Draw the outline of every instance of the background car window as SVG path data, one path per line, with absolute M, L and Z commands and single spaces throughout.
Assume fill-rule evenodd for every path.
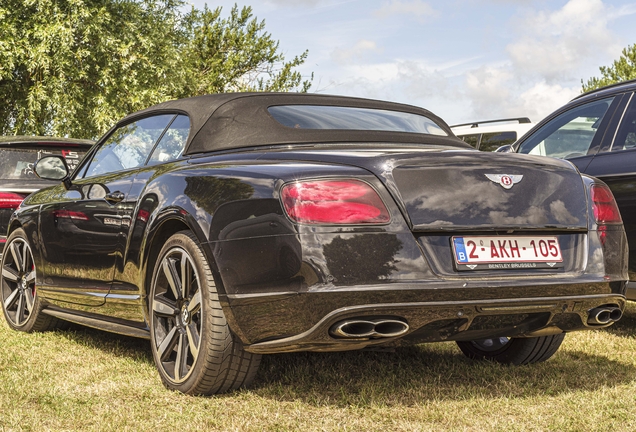
M 94 155 L 83 177 L 88 177 L 137 167 L 143 165 L 147 159 L 157 140 L 173 118 L 175 114 L 167 114 L 146 118 L 123 126 L 113 132 Z
M 517 134 L 513 131 L 506 131 L 508 132 L 485 133 L 482 136 L 481 142 L 478 150 L 485 151 L 493 151 L 502 146 L 514 143 L 517 139 Z
M 518 152 L 523 153 L 547 156 L 564 159 L 586 155 L 597 132 L 599 126 L 614 98 L 608 98 L 574 108 L 558 116 L 545 125 L 522 144 Z
M 6 180 L 27 179 L 36 178 L 33 169 L 35 162 L 46 155 L 60 155 L 64 157 L 66 161 L 70 171 L 74 170 L 84 156 L 87 150 L 86 148 L 64 147 L 53 147 L 49 146 L 45 147 L 30 146 L 21 148 L 0 148 L 0 180 Z
M 458 137 L 468 144 L 475 148 L 476 148 L 479 142 L 480 134 L 473 134 L 469 135 L 466 135 Z
M 636 148 L 636 98 L 632 98 L 631 102 L 624 115 L 618 130 L 611 149 L 613 151 L 618 151 Z
M 184 115 L 178 115 L 160 140 L 152 154 L 147 164 L 152 165 L 169 161 L 179 158 L 183 152 L 190 128 L 190 122 L 188 117 Z

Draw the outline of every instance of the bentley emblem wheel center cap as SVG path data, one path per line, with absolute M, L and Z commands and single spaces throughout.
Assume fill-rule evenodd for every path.
M 181 319 L 184 325 L 185 325 L 189 324 L 190 316 L 190 314 L 187 308 L 187 306 L 189 305 L 185 304 L 182 309 L 181 314 Z

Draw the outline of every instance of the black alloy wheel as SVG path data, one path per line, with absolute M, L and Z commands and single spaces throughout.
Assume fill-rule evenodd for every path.
M 57 319 L 41 313 L 43 306 L 37 294 L 36 281 L 36 270 L 31 249 L 23 229 L 17 229 L 8 238 L 5 246 L 1 264 L 2 270 L 0 283 L 2 306 L 5 317 L 8 323 L 13 329 L 30 332 L 47 330 L 56 326 Z
M 260 355 L 251 354 L 244 351 L 231 334 L 220 305 L 212 272 L 195 237 L 187 230 L 171 236 L 163 247 L 155 266 L 150 294 L 150 317 L 151 345 L 154 359 L 164 385 L 168 388 L 190 394 L 207 394 L 222 393 L 247 385 L 252 381 L 260 363 Z
M 565 333 L 547 336 L 524 338 L 513 338 L 501 337 L 470 341 L 458 341 L 457 344 L 461 351 L 469 358 L 479 360 L 489 360 L 504 364 L 512 364 L 516 365 L 537 363 L 548 360 L 551 356 L 555 354 L 565 337 Z

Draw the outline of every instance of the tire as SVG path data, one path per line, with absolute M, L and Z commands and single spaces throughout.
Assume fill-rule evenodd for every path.
M 172 235 L 161 249 L 153 273 L 149 299 L 151 346 L 154 360 L 163 383 L 167 388 L 192 395 L 207 395 L 227 392 L 249 385 L 257 371 L 262 356 L 245 352 L 230 331 L 220 304 L 216 287 L 210 267 L 194 235 L 187 230 Z
M 506 337 L 479 340 L 473 341 L 458 341 L 457 344 L 462 352 L 469 358 L 477 360 L 489 360 L 504 364 L 512 364 L 517 365 L 539 363 L 547 360 L 556 353 L 562 342 L 566 334 L 564 333 L 554 335 L 528 338 L 504 338 Z
M 12 232 L 5 245 L 0 266 L 2 270 L 0 278 L 0 298 L 4 315 L 7 322 L 12 329 L 27 332 L 52 330 L 58 326 L 59 320 L 51 316 L 42 313 L 44 305 L 37 293 L 36 270 L 30 245 L 24 231 L 20 228 Z

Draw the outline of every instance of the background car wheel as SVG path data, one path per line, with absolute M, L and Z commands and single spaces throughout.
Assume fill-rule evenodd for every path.
M 42 313 L 43 305 L 37 294 L 36 277 L 36 271 L 31 249 L 23 229 L 17 229 L 8 237 L 4 250 L 1 264 L 2 270 L 0 283 L 2 306 L 5 317 L 10 327 L 16 330 L 29 332 L 36 331 L 45 331 L 55 328 L 60 322 L 55 318 Z
M 559 348 L 565 336 L 565 333 L 554 335 L 529 338 L 506 338 L 504 337 L 471 341 L 458 341 L 457 344 L 463 353 L 470 358 L 480 360 L 484 359 L 494 361 L 505 364 L 513 364 L 518 365 L 536 363 L 544 361 L 550 358 Z
M 150 321 L 151 341 L 153 356 L 163 382 L 167 388 L 194 395 L 224 393 L 247 385 L 253 380 L 259 365 L 261 356 L 245 352 L 231 333 L 222 310 L 211 270 L 194 235 L 186 230 L 171 236 L 161 250 L 154 269 L 150 294 Z

